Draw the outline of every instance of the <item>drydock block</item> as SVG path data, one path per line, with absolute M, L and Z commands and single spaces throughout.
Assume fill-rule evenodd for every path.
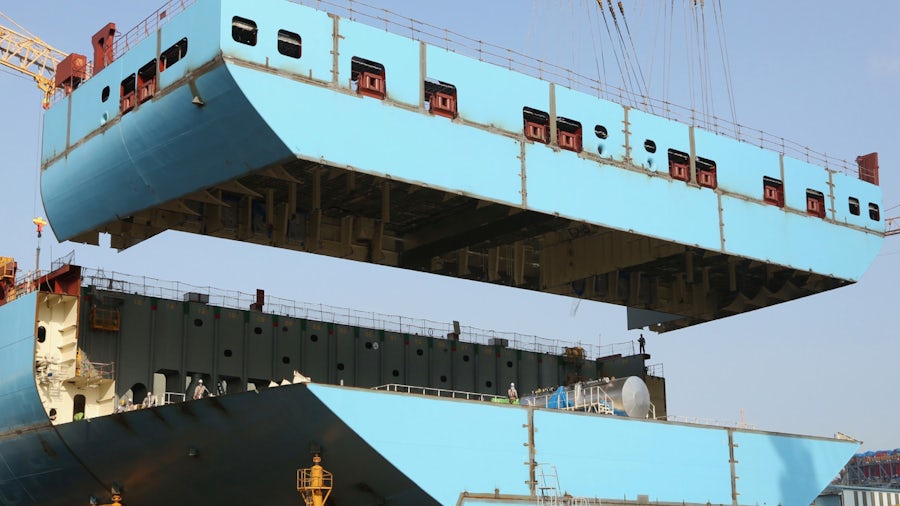
M 668 330 L 724 317 L 836 288 L 858 280 L 880 249 L 885 224 L 880 214 L 881 190 L 872 177 L 847 174 L 633 108 L 297 4 L 276 0 L 246 4 L 226 0 L 194 3 L 113 61 L 46 113 L 41 185 L 45 207 L 58 240 L 97 242 L 97 233 L 109 233 L 113 247 L 126 248 L 165 230 L 172 229 L 619 304 L 642 311 L 635 325 L 660 324 L 656 330 Z M 456 114 L 436 113 L 428 86 L 453 91 Z M 128 100 L 135 82 L 153 82 L 152 93 L 137 103 Z M 165 61 L 155 76 L 147 70 L 153 61 Z

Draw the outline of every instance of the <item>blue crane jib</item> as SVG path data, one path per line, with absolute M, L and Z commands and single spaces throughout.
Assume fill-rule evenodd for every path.
M 124 248 L 171 229 L 619 304 L 630 308 L 631 325 L 668 330 L 741 313 L 858 281 L 879 250 L 884 234 L 876 155 L 862 156 L 857 167 L 845 171 L 757 143 L 746 142 L 605 99 L 599 83 L 593 93 L 568 87 L 434 45 L 283 0 L 259 2 L 248 17 L 239 1 L 171 3 L 131 32 L 108 44 L 115 25 L 107 25 L 95 39 L 95 73 L 50 108 L 45 117 L 41 186 L 46 212 L 58 239 L 97 243 L 98 232 L 110 234 L 113 247 Z

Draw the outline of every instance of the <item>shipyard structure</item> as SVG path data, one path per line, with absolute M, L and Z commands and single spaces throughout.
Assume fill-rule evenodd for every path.
M 56 80 L 68 93 L 46 113 L 40 191 L 57 239 L 97 243 L 99 233 L 109 234 L 113 248 L 127 248 L 166 230 L 178 230 L 628 306 L 630 325 L 663 331 L 737 314 L 856 282 L 880 250 L 884 230 L 876 153 L 860 157 L 852 168 L 808 151 L 787 151 L 784 142 L 755 131 L 740 139 L 605 99 L 605 86 L 570 74 L 558 78 L 570 87 L 519 72 L 541 66 L 533 62 L 499 61 L 483 46 L 440 40 L 428 45 L 430 33 L 385 22 L 378 28 L 283 0 L 268 0 L 249 6 L 233 0 L 168 3 L 134 30 L 118 37 L 112 24 L 95 34 L 92 78 L 84 66 L 62 65 Z M 385 27 L 400 30 L 422 41 L 389 32 Z
M 847 285 L 858 280 L 876 255 L 884 236 L 877 154 L 864 155 L 850 168 L 808 151 L 793 152 L 766 135 L 743 137 L 610 100 L 601 84 L 529 74 L 529 66 L 445 39 L 435 43 L 409 19 L 400 35 L 388 17 L 381 27 L 283 0 L 171 1 L 124 35 L 109 23 L 93 37 L 93 65 L 74 53 L 56 68 L 60 94 L 45 115 L 41 175 L 43 203 L 57 239 L 94 243 L 107 233 L 114 248 L 125 249 L 167 230 L 177 230 L 628 306 L 629 326 L 666 331 L 729 316 Z M 333 318 L 274 303 L 261 292 L 248 304 L 220 302 L 204 291 L 159 292 L 62 263 L 48 273 L 21 277 L 12 259 L 3 259 L 0 293 L 0 502 L 14 506 L 125 502 L 131 506 L 169 504 L 268 504 L 412 505 L 564 504 L 809 505 L 860 446 L 856 441 L 667 421 L 664 380 L 645 367 L 645 353 L 590 354 L 578 345 L 544 347 L 539 340 L 476 339 L 455 328 L 440 332 Z

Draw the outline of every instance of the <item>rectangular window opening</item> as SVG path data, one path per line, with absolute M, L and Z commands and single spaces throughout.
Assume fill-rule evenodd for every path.
M 880 210 L 878 205 L 874 203 L 869 203 L 868 207 L 869 211 L 869 216 L 871 220 L 876 221 L 880 221 Z
M 451 84 L 429 78 L 424 81 L 424 86 L 426 106 L 429 112 L 433 114 L 447 117 L 452 119 L 458 117 L 457 96 L 457 90 L 455 86 Z
M 684 181 L 686 182 L 690 180 L 690 158 L 687 153 L 672 149 L 668 149 L 668 159 L 670 176 L 674 179 Z
M 853 197 L 849 197 L 848 202 L 849 211 L 851 215 L 860 216 L 860 203 L 858 199 Z
M 149 62 L 140 68 L 137 74 L 138 78 L 138 99 L 141 104 L 152 97 L 156 90 L 157 63 L 155 59 Z
M 765 202 L 780 207 L 784 207 L 784 193 L 782 181 L 777 179 L 765 176 L 763 178 L 764 193 L 763 196 Z
M 528 107 L 523 108 L 524 131 L 525 137 L 530 140 L 547 144 L 549 143 L 549 113 Z
M 124 114 L 130 111 L 134 108 L 135 104 L 136 80 L 135 74 L 132 74 L 121 81 L 120 94 L 120 112 Z
M 582 152 L 582 126 L 580 122 L 570 119 L 562 117 L 557 117 L 557 142 L 560 148 L 576 152 Z
M 257 37 L 258 29 L 256 23 L 253 21 L 242 17 L 234 16 L 232 22 L 232 38 L 237 42 L 251 46 L 255 46 L 257 42 Z
M 696 161 L 697 181 L 700 186 L 713 189 L 717 188 L 717 169 L 716 162 L 702 157 L 697 157 Z
M 385 66 L 377 62 L 355 56 L 351 58 L 351 88 L 361 95 L 379 99 L 384 99 L 386 96 L 386 85 Z
M 299 59 L 302 53 L 302 39 L 300 35 L 286 30 L 278 30 L 278 37 L 277 48 L 279 53 L 292 58 Z
M 160 72 L 164 71 L 176 63 L 186 55 L 188 46 L 187 38 L 182 38 L 181 40 L 161 53 L 159 68 Z
M 819 191 L 811 189 L 806 189 L 807 214 L 821 218 L 825 218 L 825 203 L 824 194 Z

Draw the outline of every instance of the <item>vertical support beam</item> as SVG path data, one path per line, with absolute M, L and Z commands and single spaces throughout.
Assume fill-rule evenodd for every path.
M 383 261 L 385 257 L 383 250 L 384 223 L 381 221 L 376 221 L 374 225 L 374 229 L 371 241 L 369 256 L 370 256 L 370 261 L 374 263 L 379 263 Z M 378 355 L 382 357 L 383 353 Z
M 297 183 L 289 182 L 288 185 L 287 215 L 289 218 L 296 213 L 297 209 Z
M 277 246 L 282 245 L 286 242 L 287 234 L 288 222 L 290 214 L 289 205 L 286 203 L 282 203 L 276 207 L 275 217 L 272 232 L 272 244 Z
M 624 141 L 625 155 L 625 159 L 626 163 L 633 164 L 632 153 L 632 149 L 630 139 L 630 126 L 629 115 L 630 107 L 626 106 L 623 106 L 624 113 L 623 124 L 623 131 L 625 142 Z
M 689 128 L 689 184 L 699 187 L 696 171 L 696 157 L 695 134 L 695 128 L 692 124 Z
M 729 459 L 731 480 L 732 500 L 732 506 L 738 506 L 739 502 L 738 501 L 739 492 L 737 490 L 737 481 L 739 477 L 736 474 L 736 465 L 738 462 L 735 458 L 734 449 L 740 445 L 734 444 L 734 429 L 727 429 L 729 449 Z
M 499 269 L 500 251 L 499 247 L 493 247 L 488 250 L 486 270 L 486 276 L 489 281 L 493 282 L 499 280 Z
M 557 114 L 556 107 L 555 84 L 550 82 L 549 87 L 549 110 L 550 122 L 549 126 L 550 132 L 550 144 L 555 150 L 558 145 L 557 132 Z
M 248 195 L 243 197 L 243 205 L 240 211 L 241 218 L 238 233 L 239 237 L 246 239 L 252 237 L 252 217 L 253 197 Z
M 322 168 L 319 166 L 313 169 L 313 179 L 310 209 L 317 211 L 321 209 L 321 176 Z
M 356 172 L 350 171 L 346 173 L 346 194 L 355 194 L 357 187 L 357 176 Z
M 266 217 L 266 223 L 267 227 L 271 228 L 274 224 L 275 201 L 275 192 L 273 188 L 268 188 L 265 193 L 266 203 L 265 201 Z
M 514 265 L 513 266 L 514 271 L 513 276 L 515 286 L 522 286 L 525 282 L 524 278 L 525 268 L 525 248 L 522 241 L 517 241 L 513 246 Z
M 528 482 L 530 495 L 532 497 L 536 497 L 536 487 L 537 483 L 536 478 L 536 469 L 537 465 L 536 458 L 535 440 L 534 435 L 535 431 L 534 424 L 534 405 L 528 405 L 528 421 L 526 427 L 528 431 L 528 441 L 527 445 L 529 449 L 529 460 L 527 464 L 529 467 L 529 478 Z
M 733 292 L 738 290 L 737 289 L 736 260 L 732 257 L 728 257 L 728 267 L 729 287 L 729 291 Z
M 640 299 L 640 293 L 642 277 L 642 273 L 637 271 L 631 271 L 629 278 L 629 283 L 628 306 L 637 306 Z
M 315 209 L 308 214 L 308 231 L 306 239 L 306 250 L 310 252 L 316 252 L 321 248 L 322 214 L 320 209 Z
M 340 34 L 339 19 L 340 19 L 337 15 L 329 13 L 328 16 L 332 18 L 333 27 L 332 32 L 332 48 L 331 52 L 332 56 L 332 85 L 335 87 L 339 85 L 339 40 L 341 38 Z
M 470 274 L 469 267 L 469 252 L 468 248 L 461 248 L 457 253 L 457 275 L 460 277 L 466 277 Z
M 353 216 L 343 216 L 341 219 L 341 229 L 340 231 L 341 247 L 342 254 L 346 257 L 351 255 L 353 250 L 352 245 Z
M 690 284 L 694 283 L 694 270 L 693 253 L 690 249 L 684 252 L 685 263 L 686 283 Z
M 389 180 L 384 180 L 382 184 L 381 209 L 381 223 L 390 223 L 390 205 L 391 203 L 390 198 L 391 184 Z
M 419 45 L 419 108 L 424 110 L 425 106 L 425 91 L 424 84 L 427 77 L 427 47 L 424 42 L 420 42 Z
M 520 152 L 519 156 L 520 162 L 520 173 L 521 187 L 520 192 L 522 205 L 526 207 L 528 202 L 527 183 L 526 154 L 526 145 L 525 141 L 520 141 Z

